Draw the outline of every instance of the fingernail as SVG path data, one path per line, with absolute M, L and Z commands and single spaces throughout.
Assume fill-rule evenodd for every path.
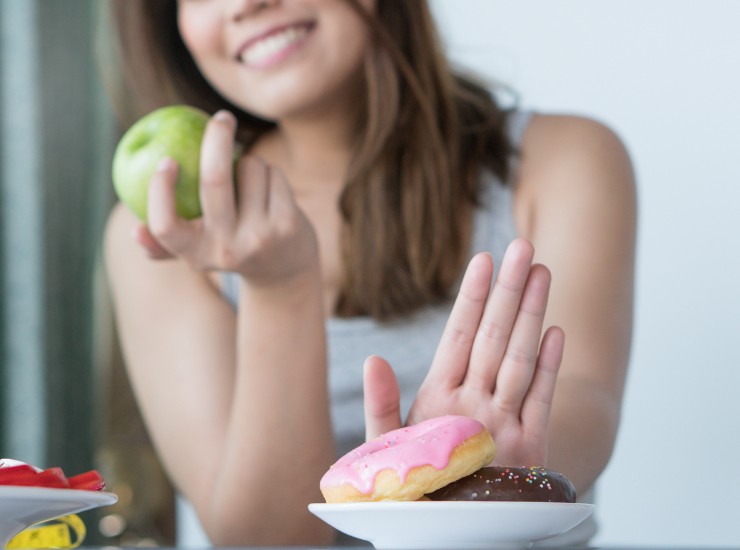
M 157 167 L 157 171 L 162 172 L 167 171 L 174 167 L 175 163 L 173 159 L 169 157 L 164 157 L 158 162 Z
M 214 115 L 214 119 L 218 121 L 233 124 L 236 120 L 234 116 L 230 111 L 226 110 L 220 110 Z

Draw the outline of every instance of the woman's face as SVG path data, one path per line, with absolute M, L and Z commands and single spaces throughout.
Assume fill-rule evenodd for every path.
M 346 0 L 178 0 L 178 25 L 183 39 L 201 71 L 214 88 L 236 105 L 263 118 L 277 120 L 309 114 L 321 114 L 325 109 L 350 104 L 356 99 L 351 96 L 358 91 L 357 79 L 361 72 L 364 56 L 369 44 L 369 29 Z M 363 6 L 369 10 L 373 0 L 362 0 Z

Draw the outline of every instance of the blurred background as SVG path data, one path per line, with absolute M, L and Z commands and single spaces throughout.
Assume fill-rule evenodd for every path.
M 88 525 L 86 544 L 113 544 L 129 546 L 165 545 L 175 543 L 173 495 L 141 424 L 116 347 L 100 254 L 104 224 L 113 200 L 110 172 L 112 153 L 120 133 L 101 76 L 110 70 L 105 28 L 101 20 L 106 0 L 0 0 L 0 353 L 0 456 L 16 458 L 42 467 L 61 466 L 69 476 L 95 467 L 104 475 L 109 489 L 120 495 L 117 505 L 82 514 Z
M 740 215 L 740 2 L 733 0 L 603 0 L 431 0 L 453 60 L 513 89 L 522 107 L 548 112 L 576 113 L 600 119 L 621 135 L 631 153 L 638 177 L 639 223 L 635 336 L 622 425 L 613 459 L 598 486 L 599 545 L 740 546 L 736 526 L 740 480 L 734 465 L 740 453 Z M 117 506 L 89 513 L 88 543 L 146 546 L 174 544 L 173 494 L 152 451 L 122 371 L 109 311 L 99 251 L 105 219 L 113 200 L 110 179 L 111 154 L 120 134 L 99 71 L 109 69 L 99 17 L 106 0 L 0 0 L 0 433 L 0 454 L 44 466 L 61 466 L 70 474 L 97 467 L 121 498 Z
M 621 136 L 631 154 L 638 178 L 639 224 L 635 325 L 633 349 L 622 424 L 614 456 L 597 489 L 598 544 L 640 544 L 707 547 L 740 546 L 737 527 L 740 478 L 735 469 L 740 446 L 740 266 L 740 4 L 733 0 L 612 0 L 595 2 L 587 0 L 432 0 L 451 54 L 458 62 L 515 88 L 524 107 L 550 112 L 578 113 L 602 120 Z

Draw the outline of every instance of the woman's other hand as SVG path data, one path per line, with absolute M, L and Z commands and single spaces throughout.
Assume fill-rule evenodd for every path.
M 544 266 L 532 263 L 534 251 L 530 241 L 517 238 L 508 248 L 492 290 L 493 262 L 488 254 L 478 254 L 470 262 L 429 372 L 409 413 L 407 424 L 414 424 L 431 417 L 449 414 L 461 414 L 473 417 L 484 423 L 492 434 L 499 449 L 494 463 L 509 464 L 546 465 L 548 425 L 555 383 L 563 352 L 564 334 L 559 328 L 553 327 L 542 333 L 550 283 L 550 273 Z M 367 436 L 371 438 L 401 425 L 397 384 L 389 364 L 374 355 L 365 362 L 365 407 Z

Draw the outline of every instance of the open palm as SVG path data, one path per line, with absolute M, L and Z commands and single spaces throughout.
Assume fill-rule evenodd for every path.
M 530 242 L 517 238 L 509 247 L 492 288 L 493 262 L 488 254 L 478 254 L 471 260 L 428 374 L 421 386 L 407 418 L 406 424 L 415 424 L 428 418 L 449 414 L 460 414 L 473 417 L 484 423 L 492 434 L 498 449 L 494 463 L 505 465 L 547 465 L 547 434 L 554 386 L 563 353 L 564 337 L 560 328 L 552 327 L 543 333 L 543 326 L 550 284 L 550 273 L 544 266 L 532 263 L 534 251 Z M 375 355 L 367 360 L 365 368 L 365 408 L 367 436 L 372 437 L 401 426 L 397 384 L 389 364 Z

